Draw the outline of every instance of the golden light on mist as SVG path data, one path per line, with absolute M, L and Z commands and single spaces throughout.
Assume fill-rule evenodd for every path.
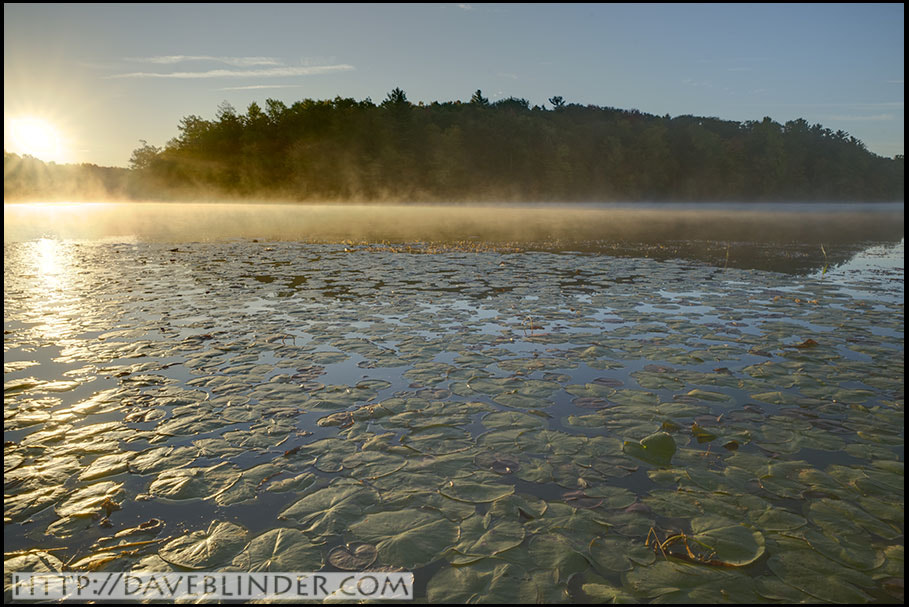
M 65 141 L 60 129 L 50 122 L 42 118 L 34 116 L 20 116 L 9 119 L 8 132 L 9 139 L 7 151 L 32 156 L 46 162 L 54 162 L 63 163 L 68 161 L 69 152 L 66 148 Z

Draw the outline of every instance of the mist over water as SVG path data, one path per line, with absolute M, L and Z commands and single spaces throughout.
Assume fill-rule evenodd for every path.
M 492 243 L 559 243 L 569 248 L 573 244 L 598 241 L 609 242 L 719 241 L 820 244 L 850 243 L 871 240 L 898 241 L 903 235 L 903 204 L 677 204 L 467 205 L 353 205 L 177 203 L 4 203 L 4 242 L 19 242 L 45 237 L 76 240 L 125 239 L 156 242 L 192 242 L 251 238 L 324 242 L 431 242 L 480 241 Z

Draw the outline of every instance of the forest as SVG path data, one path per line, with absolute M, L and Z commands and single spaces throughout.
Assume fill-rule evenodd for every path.
M 470 100 L 411 104 L 403 90 L 395 87 L 381 103 L 337 97 L 332 100 L 303 99 L 290 105 L 269 98 L 263 108 L 253 101 L 243 114 L 226 102 L 221 104 L 212 120 L 189 114 L 179 122 L 178 135 L 160 148 L 143 141 L 132 153 L 129 169 L 107 169 L 90 165 L 68 168 L 4 153 L 4 199 L 27 197 L 36 186 L 48 191 L 74 178 L 119 198 L 169 200 L 204 198 L 298 201 L 490 202 L 775 201 L 903 201 L 904 189 L 903 157 L 885 158 L 870 152 L 860 139 L 799 119 L 780 124 L 769 118 L 740 122 L 688 115 L 673 117 L 607 107 L 569 103 L 559 96 L 549 98 L 549 109 L 513 97 L 491 102 L 478 89 Z

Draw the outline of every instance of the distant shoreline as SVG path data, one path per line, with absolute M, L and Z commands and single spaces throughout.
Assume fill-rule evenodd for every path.
M 177 125 L 180 134 L 161 148 L 142 142 L 132 153 L 129 169 L 83 165 L 51 165 L 27 156 L 4 153 L 4 200 L 68 199 L 173 200 L 267 200 L 275 202 L 529 202 L 728 202 L 901 201 L 904 197 L 904 156 L 887 158 L 876 155 L 851 135 L 799 119 L 780 124 L 767 117 L 741 122 L 694 116 L 657 116 L 633 110 L 558 102 L 551 111 L 514 97 L 491 102 L 478 91 L 470 103 L 450 102 L 413 105 L 399 88 L 378 106 L 368 99 L 301 100 L 290 105 L 267 99 L 265 110 L 252 102 L 244 113 L 222 103 L 214 120 L 188 115 Z

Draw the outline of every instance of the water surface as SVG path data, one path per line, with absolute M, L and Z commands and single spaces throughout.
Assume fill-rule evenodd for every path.
M 418 595 L 432 601 L 600 601 L 612 599 L 714 602 L 899 601 L 903 575 L 903 276 L 902 207 L 871 207 L 866 215 L 844 208 L 731 212 L 723 229 L 692 209 L 512 208 L 377 209 L 198 206 L 132 208 L 4 205 L 5 535 L 6 569 L 55 568 L 120 571 L 253 569 L 335 571 L 340 549 L 350 542 L 375 546 L 374 565 L 415 571 Z M 223 552 L 199 562 L 178 547 L 184 532 L 226 537 Z M 264 563 L 257 554 L 278 536 L 295 548 Z M 131 530 L 142 545 L 118 549 L 113 534 Z

